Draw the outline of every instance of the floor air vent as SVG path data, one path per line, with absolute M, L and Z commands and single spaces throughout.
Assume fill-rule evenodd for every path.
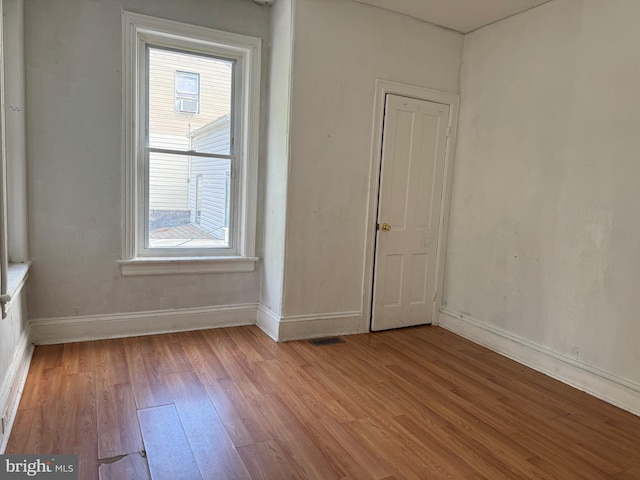
M 345 343 L 345 341 L 339 337 L 328 337 L 330 338 L 325 338 L 309 340 L 309 344 L 310 343 L 314 346 L 323 346 L 337 344 L 341 344 Z

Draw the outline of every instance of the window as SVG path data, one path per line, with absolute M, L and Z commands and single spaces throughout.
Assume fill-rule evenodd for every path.
M 200 73 L 176 71 L 175 76 L 175 110 L 178 112 L 182 112 L 195 114 L 199 112 L 200 92 Z
M 23 41 L 24 37 L 22 3 L 15 0 L 5 0 L 2 6 L 3 14 L 0 18 L 0 34 L 2 38 L 0 53 L 0 64 L 3 68 L 0 77 L 0 96 L 3 100 L 0 115 L 0 309 L 4 318 L 7 309 L 6 304 L 17 295 L 25 283 L 30 265 L 27 238 L 26 141 L 24 84 L 24 60 Z
M 231 172 L 236 158 L 234 141 L 235 131 L 235 116 L 232 112 L 236 63 L 234 59 L 218 58 L 182 50 L 172 50 L 146 45 L 147 71 L 145 87 L 147 112 L 145 128 L 148 133 L 144 153 L 148 166 L 148 214 L 147 249 L 173 248 L 178 250 L 204 248 L 229 249 L 233 246 L 225 233 L 229 227 L 226 217 L 226 211 L 233 209 L 236 198 L 225 190 L 227 174 Z M 172 113 L 173 93 L 166 85 L 175 71 L 176 89 L 183 98 L 178 98 L 179 112 L 198 112 L 199 83 L 202 78 L 206 87 L 201 93 L 204 101 L 199 116 L 186 116 Z M 185 73 L 175 68 L 197 69 L 199 73 Z
M 219 271 L 249 271 L 254 269 L 258 128 L 260 56 L 261 43 L 259 39 L 124 12 L 123 17 L 125 54 L 124 77 L 124 122 L 128 127 L 125 132 L 125 234 L 124 257 L 121 263 L 123 275 L 141 275 Z

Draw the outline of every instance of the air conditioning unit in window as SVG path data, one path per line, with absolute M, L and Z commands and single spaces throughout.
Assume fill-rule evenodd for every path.
M 177 110 L 181 112 L 194 113 L 198 113 L 198 102 L 194 100 L 182 99 L 177 100 Z

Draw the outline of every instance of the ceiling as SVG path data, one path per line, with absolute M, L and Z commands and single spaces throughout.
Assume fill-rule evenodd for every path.
M 551 0 L 355 0 L 360 2 L 397 12 L 464 33 L 468 33 L 476 29 L 524 11 L 550 1 Z

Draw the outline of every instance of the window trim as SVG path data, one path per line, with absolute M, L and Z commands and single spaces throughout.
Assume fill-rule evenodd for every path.
M 232 272 L 254 270 L 257 259 L 255 255 L 257 197 L 261 49 L 262 39 L 122 11 L 123 42 L 123 162 L 124 197 L 123 206 L 123 251 L 120 263 L 122 275 L 135 275 L 138 267 L 141 275 L 179 273 Z M 147 45 L 166 46 L 239 60 L 238 76 L 242 76 L 241 89 L 236 108 L 239 115 L 236 124 L 235 146 L 237 158 L 237 169 L 234 173 L 238 181 L 235 220 L 236 242 L 235 251 L 219 251 L 212 249 L 196 256 L 191 254 L 164 256 L 142 256 L 144 236 L 144 192 L 141 185 L 145 178 L 145 163 L 140 155 L 144 131 L 140 124 L 141 113 L 145 107 L 145 94 L 139 74 L 139 64 Z
M 15 0 L 10 0 L 0 5 L 0 144 L 0 320 L 6 316 L 12 300 L 18 295 L 25 284 L 31 264 L 29 260 L 27 232 L 28 228 L 27 216 L 25 100 L 24 81 L 25 74 L 23 45 L 24 23 L 24 13 L 21 3 Z

